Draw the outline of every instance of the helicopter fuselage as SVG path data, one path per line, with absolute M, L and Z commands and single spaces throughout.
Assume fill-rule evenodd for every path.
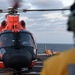
M 7 14 L 6 17 L 7 20 L 4 20 L 1 25 L 0 30 L 0 51 L 2 52 L 0 52 L 2 56 L 1 59 L 1 60 L 4 62 L 0 64 L 1 66 L 1 68 L 6 68 L 4 67 L 9 68 L 13 68 L 18 69 L 18 68 L 20 69 L 24 67 L 28 67 L 29 68 L 34 66 L 35 64 L 34 60 L 36 60 L 37 56 L 37 48 L 36 43 L 32 34 L 31 32 L 30 34 L 30 32 L 26 30 L 26 26 L 24 21 L 23 20 L 19 21 L 19 14 Z

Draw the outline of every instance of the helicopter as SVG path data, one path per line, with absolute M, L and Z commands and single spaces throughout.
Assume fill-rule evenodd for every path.
M 21 73 L 22 68 L 26 68 L 31 69 L 36 64 L 37 54 L 37 45 L 32 33 L 26 30 L 26 25 L 25 21 L 21 20 L 20 22 L 19 17 L 18 11 L 19 5 L 18 0 L 17 1 L 13 6 L 14 7 L 8 8 L 7 12 L 3 12 L 2 8 L 1 10 L 0 8 L 0 13 L 9 13 L 7 14 L 6 15 L 6 20 L 3 20 L 0 27 L 0 51 L 1 51 L 0 55 L 0 59 L 1 63 L 0 64 L 0 68 L 11 68 L 15 70 L 13 74 L 14 75 L 22 75 L 22 71 Z M 34 9 L 32 10 L 22 9 L 22 13 L 23 12 L 27 13 L 25 12 L 36 11 L 59 11 L 70 10 L 68 9 Z
M 27 68 L 31 68 L 35 65 L 35 61 L 37 56 L 37 48 L 36 43 L 35 41 L 32 33 L 26 30 L 26 25 L 24 21 L 23 20 L 19 21 L 19 14 L 16 13 L 18 13 L 17 8 L 17 6 L 12 7 L 14 8 L 8 8 L 8 14 L 6 16 L 7 21 L 3 20 L 5 21 L 2 21 L 0 29 L 0 52 L 1 50 L 0 57 L 1 55 L 0 59 L 1 63 L 0 64 L 0 68 L 12 68 L 16 70 L 16 73 L 15 71 L 14 75 L 19 74 L 17 75 L 21 75 L 20 70 L 21 72 L 21 69 L 25 67 Z M 17 5 L 16 3 L 15 5 Z

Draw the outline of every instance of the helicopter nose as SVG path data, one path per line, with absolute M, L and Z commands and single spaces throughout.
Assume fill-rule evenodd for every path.
M 3 60 L 5 67 L 16 68 L 29 67 L 31 65 L 32 61 L 32 55 L 27 51 L 28 50 L 24 51 L 18 50 L 20 51 L 13 51 L 12 53 L 10 52 L 6 52 L 3 56 Z

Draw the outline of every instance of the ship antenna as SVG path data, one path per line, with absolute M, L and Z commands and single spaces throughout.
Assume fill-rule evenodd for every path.
M 46 46 L 45 44 L 44 50 L 46 50 Z

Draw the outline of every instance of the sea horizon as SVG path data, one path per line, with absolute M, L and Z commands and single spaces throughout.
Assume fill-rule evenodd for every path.
M 51 49 L 53 51 L 59 51 L 60 52 L 68 50 L 74 48 L 74 44 L 63 44 L 59 43 L 61 44 L 57 43 L 58 44 L 54 43 L 56 44 L 52 43 L 37 43 L 38 53 L 44 53 L 45 48 L 46 49 L 50 49 L 49 50 Z

